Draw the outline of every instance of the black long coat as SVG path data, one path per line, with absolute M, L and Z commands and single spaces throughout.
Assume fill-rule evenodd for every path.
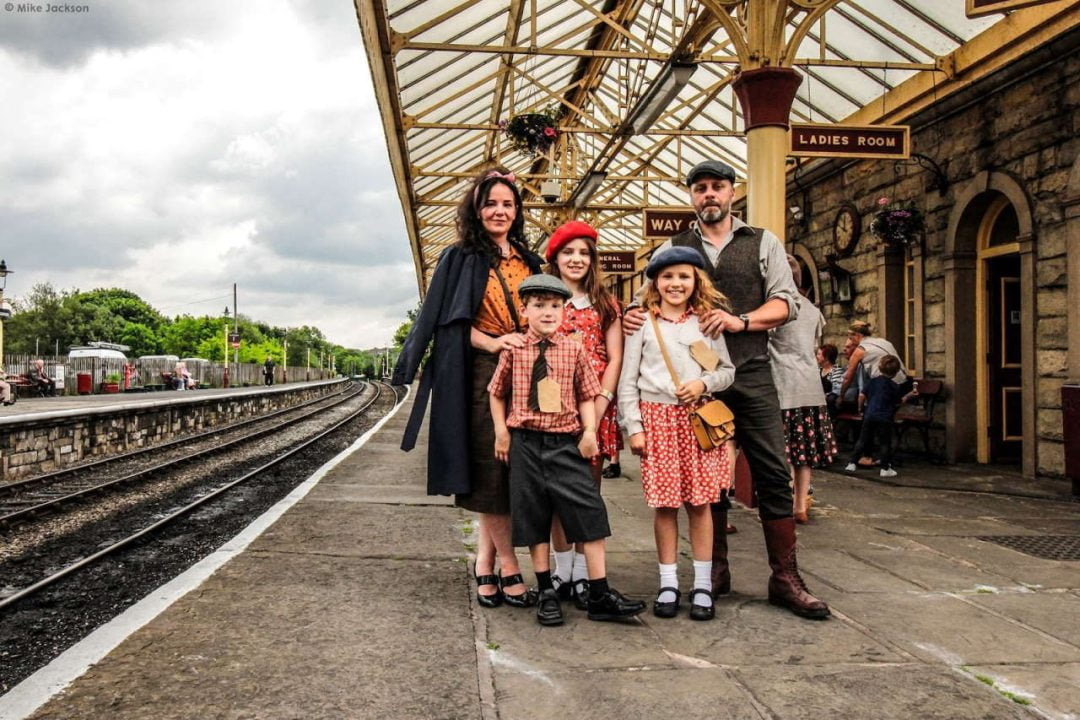
M 488 256 L 451 245 L 440 256 L 427 293 L 397 361 L 391 382 L 396 385 L 412 383 L 428 345 L 434 340 L 430 358 L 425 365 L 419 389 L 402 441 L 402 450 L 409 451 L 414 447 L 430 397 L 431 403 L 429 438 L 427 491 L 429 495 L 447 495 L 471 492 L 469 434 L 474 352 L 470 339 L 473 320 L 483 298 L 491 267 Z M 540 272 L 542 261 L 540 257 L 515 244 L 533 274 Z

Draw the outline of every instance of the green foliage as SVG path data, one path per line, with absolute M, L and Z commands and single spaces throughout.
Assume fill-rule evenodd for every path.
M 373 374 L 376 366 L 376 352 L 346 348 L 329 342 L 319 328 L 311 326 L 284 329 L 242 316 L 238 318 L 178 316 L 168 319 L 131 291 L 114 288 L 81 292 L 77 289 L 57 291 L 50 283 L 35 285 L 25 297 L 12 301 L 16 313 L 5 324 L 5 351 L 11 354 L 33 354 L 37 343 L 40 352 L 51 354 L 57 343 L 62 354 L 69 347 L 95 341 L 115 342 L 130 346 L 129 357 L 157 354 L 172 354 L 181 357 L 199 357 L 218 362 L 225 358 L 227 333 L 233 332 L 235 323 L 242 339 L 238 354 L 240 362 L 262 364 L 269 355 L 279 367 L 283 364 L 284 342 L 288 344 L 288 366 L 305 366 L 309 359 L 312 367 L 329 367 L 332 355 L 338 371 L 344 374 Z M 380 370 L 385 359 L 381 351 L 378 356 Z M 229 360 L 235 356 L 230 345 L 227 349 Z M 415 311 L 409 311 L 409 325 L 415 316 Z

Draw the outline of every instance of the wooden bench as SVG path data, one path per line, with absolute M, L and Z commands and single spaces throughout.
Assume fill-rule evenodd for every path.
M 49 397 L 50 393 L 37 383 L 31 380 L 25 375 L 8 375 L 5 381 L 11 386 L 12 390 L 16 397 Z
M 896 435 L 898 448 L 902 448 L 903 438 L 910 429 L 917 429 L 922 437 L 925 455 L 931 457 L 929 442 L 929 431 L 934 419 L 935 409 L 944 389 L 942 380 L 924 379 L 915 379 L 920 393 L 911 398 L 898 409 L 895 416 Z M 836 414 L 833 422 L 848 422 L 856 426 L 860 426 L 864 415 L 850 410 L 846 410 Z

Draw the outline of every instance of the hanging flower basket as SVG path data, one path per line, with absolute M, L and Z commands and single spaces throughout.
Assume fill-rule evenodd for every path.
M 544 154 L 556 140 L 559 134 L 557 127 L 561 112 L 556 106 L 550 106 L 541 112 L 520 114 L 515 116 L 508 121 L 501 121 L 500 125 L 514 148 L 527 155 L 534 156 Z
M 913 203 L 909 202 L 899 206 L 892 206 L 889 198 L 881 197 L 877 202 L 880 209 L 875 215 L 870 227 L 870 232 L 887 245 L 898 247 L 908 247 L 916 244 L 921 240 L 925 228 L 923 216 Z

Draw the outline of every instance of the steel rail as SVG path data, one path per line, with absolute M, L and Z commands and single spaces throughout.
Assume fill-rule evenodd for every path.
M 352 421 L 368 410 L 381 397 L 382 391 L 379 387 L 377 393 L 369 402 L 344 419 L 336 423 L 329 428 L 287 451 L 281 455 L 210 492 L 142 529 L 42 579 L 14 594 L 0 601 L 0 610 L 3 610 L 17 602 L 49 586 L 70 574 L 91 564 L 102 558 L 119 550 L 187 514 L 236 486 L 277 465 Z M 394 393 L 396 406 L 397 400 L 397 393 L 392 386 L 375 380 L 376 385 L 384 385 Z
M 358 391 L 325 406 L 310 409 L 302 414 L 271 426 L 230 440 L 221 444 L 138 470 L 132 473 L 55 497 L 44 502 L 36 503 L 0 516 L 0 532 L 5 531 L 16 522 L 25 521 L 32 516 L 86 496 L 125 484 L 129 484 L 156 473 L 194 460 L 211 456 L 241 443 L 266 436 L 298 421 L 306 419 L 344 403 L 362 393 L 365 389 L 361 387 Z M 274 415 L 260 417 L 264 420 Z M 321 400 L 326 400 L 328 396 L 324 396 Z
M 115 454 L 75 466 L 67 467 L 0 486 L 0 500 L 35 485 L 47 483 L 67 475 L 72 475 L 113 463 L 166 449 L 175 445 L 189 443 L 228 432 L 315 404 L 348 392 L 351 388 L 347 387 L 337 392 L 325 395 L 262 415 L 191 435 L 187 435 L 160 443 L 119 454 Z

